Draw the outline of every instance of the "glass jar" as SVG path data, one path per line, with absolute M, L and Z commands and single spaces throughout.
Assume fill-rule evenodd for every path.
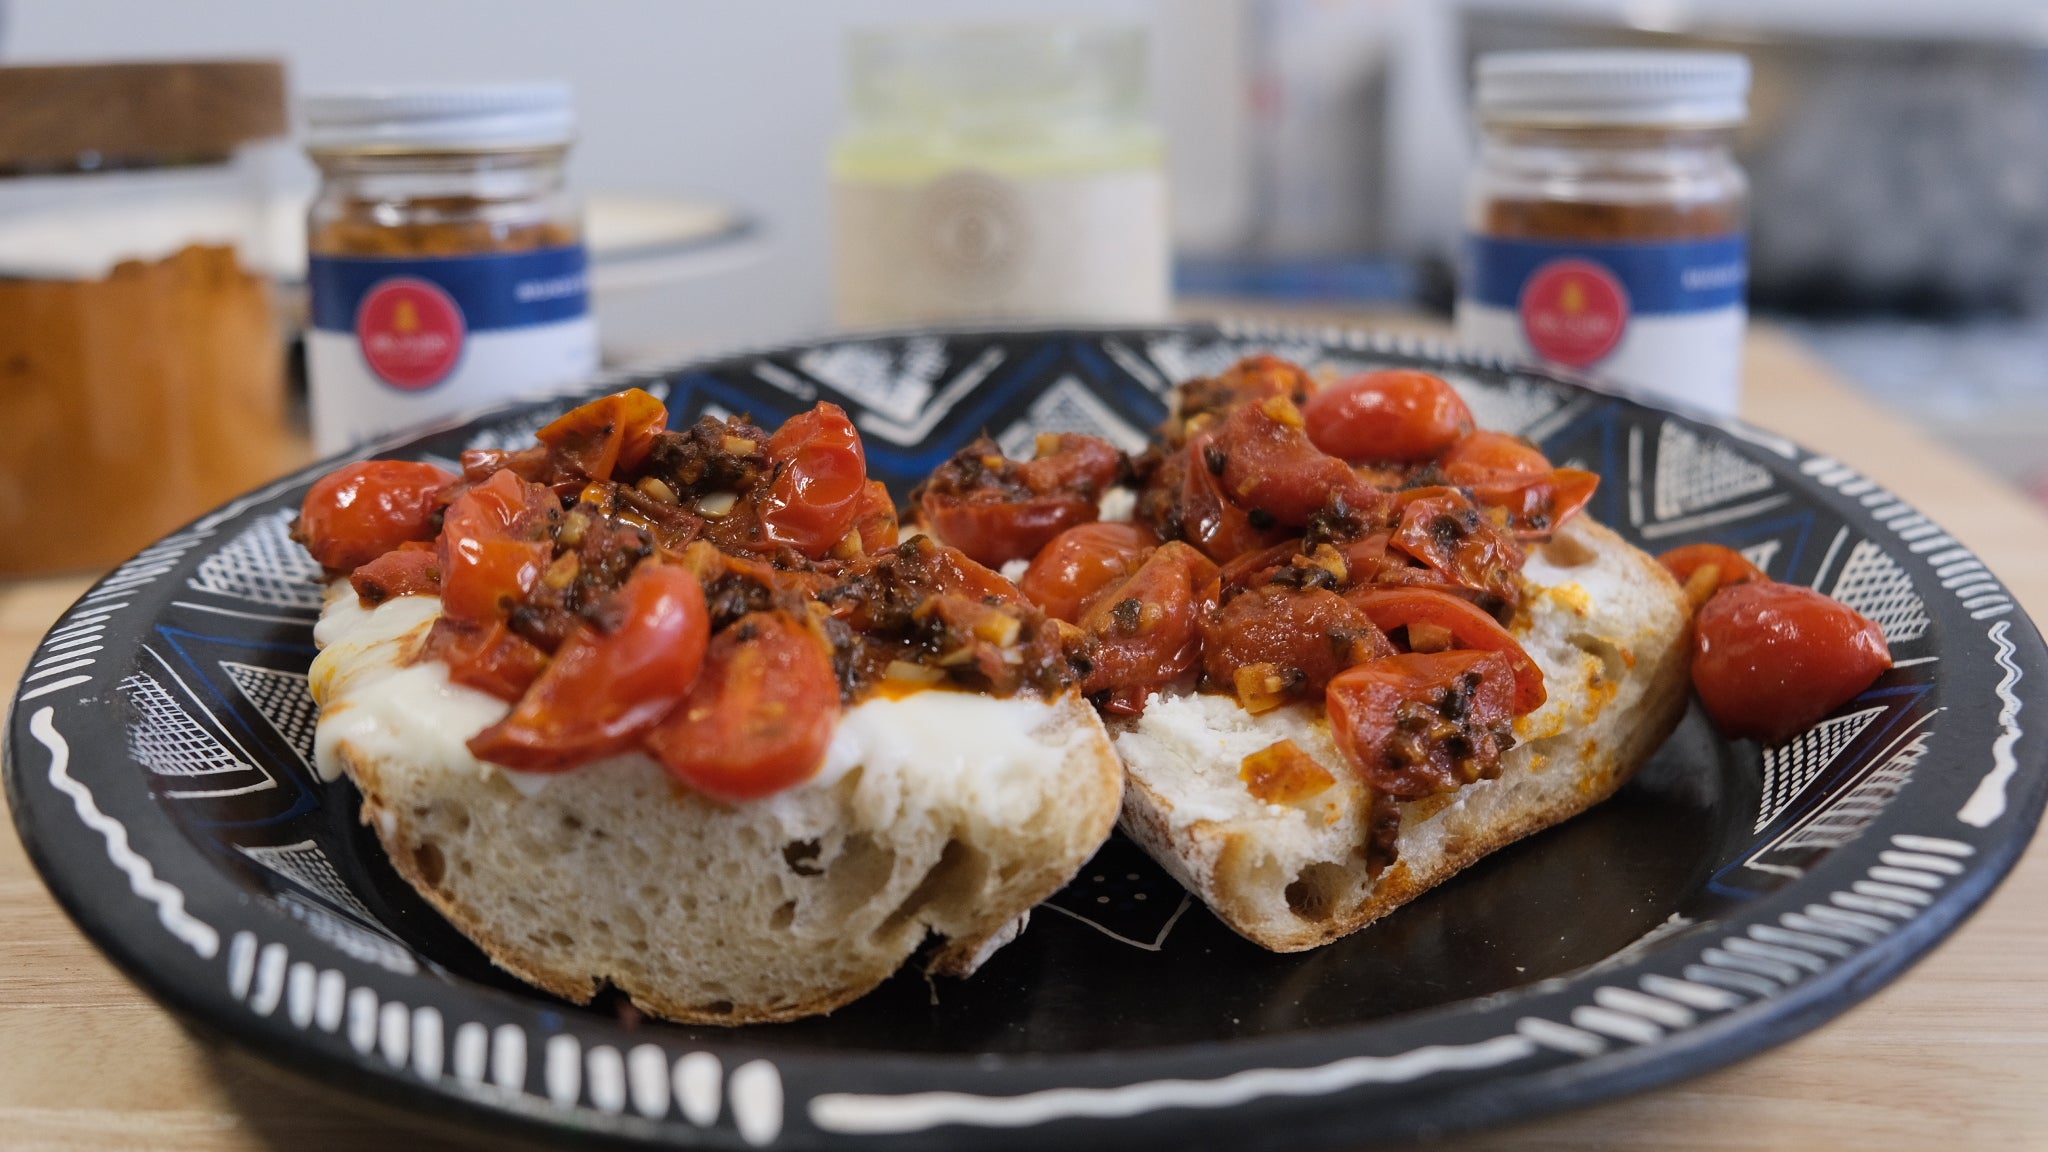
M 909 27 L 858 31 L 848 41 L 848 122 L 833 153 L 837 317 L 842 324 L 861 326 L 968 320 L 1146 322 L 1165 319 L 1170 303 L 1169 219 L 1161 137 L 1150 115 L 1144 31 L 1085 23 L 1001 27 Z
M 0 575 L 97 568 L 117 562 L 202 512 L 274 477 L 292 464 L 283 343 L 270 271 L 275 265 L 266 212 L 287 126 L 284 68 L 273 60 L 58 65 L 0 69 L 0 280 Z
M 1737 54 L 1640 51 L 1496 53 L 1480 59 L 1476 102 L 1481 132 L 1477 163 L 1468 183 L 1466 251 L 1458 306 L 1458 336 L 1468 344 L 1504 355 L 1541 360 L 1596 374 L 1690 407 L 1732 414 L 1739 400 L 1741 347 L 1746 315 L 1746 178 L 1732 155 L 1733 136 L 1744 118 L 1749 64 Z
M 310 316 L 306 355 L 315 446 L 327 453 L 416 423 L 576 383 L 598 368 L 597 334 L 590 307 L 580 207 L 568 189 L 564 165 L 573 125 L 569 90 L 555 84 L 396 91 L 307 99 L 308 149 L 323 179 L 308 216 Z

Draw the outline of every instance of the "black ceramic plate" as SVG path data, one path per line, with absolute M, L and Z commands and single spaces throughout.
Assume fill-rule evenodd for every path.
M 142 552 L 73 606 L 38 650 L 12 711 L 6 778 L 17 826 L 50 885 L 87 933 L 167 1005 L 260 1052 L 327 1080 L 442 1114 L 685 1147 L 1121 1147 L 1150 1143 L 1296 1151 L 1497 1122 L 1655 1084 L 1728 1062 L 1817 1025 L 1893 977 L 1980 902 L 2022 850 L 2044 804 L 2043 743 L 2022 722 L 2045 711 L 2042 641 L 2003 587 L 1960 543 L 1853 469 L 1753 429 L 1673 415 L 1533 372 L 1350 336 L 1199 328 L 932 334 L 841 339 L 706 363 L 648 379 L 681 422 L 705 410 L 747 411 L 769 424 L 823 397 L 856 412 L 872 469 L 900 491 L 983 428 L 1020 448 L 1040 429 L 1088 430 L 1133 447 L 1160 417 L 1169 383 L 1264 349 L 1337 371 L 1419 364 L 1454 379 L 1485 426 L 1520 431 L 1606 478 L 1592 511 L 1651 551 L 1705 539 L 1738 547 L 1776 578 L 1819 586 L 1883 625 L 1898 666 L 1820 725 L 1777 749 L 1723 739 L 1695 712 L 1632 784 L 1593 812 L 1496 854 L 1373 928 L 1306 955 L 1271 955 L 1233 936 L 1133 847 L 1118 838 L 971 981 L 931 983 L 909 971 L 827 1019 L 727 1030 L 659 1025 L 607 1001 L 580 1009 L 508 980 L 413 895 L 357 821 L 357 793 L 308 771 L 315 708 L 305 692 L 317 574 L 285 532 L 313 470 L 241 499 Z M 375 448 L 378 454 L 449 459 L 469 445 L 519 443 L 569 401 L 519 407 Z

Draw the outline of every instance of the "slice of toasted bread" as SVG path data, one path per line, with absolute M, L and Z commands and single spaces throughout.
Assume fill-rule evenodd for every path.
M 1499 776 L 1450 794 L 1402 804 L 1395 863 L 1369 876 L 1365 853 L 1370 794 L 1345 766 L 1320 704 L 1297 704 L 1254 716 L 1227 696 L 1200 694 L 1153 699 L 1140 719 L 1118 725 L 1117 747 L 1128 769 L 1123 828 L 1241 935 L 1274 951 L 1300 951 L 1332 941 L 1372 922 L 1500 847 L 1570 817 L 1612 794 L 1663 741 L 1684 711 L 1688 687 L 1688 608 L 1677 584 L 1659 564 L 1599 524 L 1580 516 L 1532 554 L 1523 573 L 1531 591 L 1515 632 L 1545 674 L 1549 700 L 1516 723 L 1517 745 L 1504 756 Z M 1274 806 L 1257 801 L 1240 778 L 1243 757 L 1290 738 L 1336 778 L 1333 787 L 1295 804 Z
M 322 709 L 318 739 L 323 771 L 346 770 L 362 792 L 361 819 L 374 826 L 397 871 L 501 968 L 572 1001 L 587 1002 L 608 982 L 653 1015 L 692 1023 L 731 1024 L 785 1020 L 829 1010 L 859 997 L 894 972 L 931 933 L 945 938 L 931 968 L 963 976 L 1015 934 L 1029 908 L 1067 883 L 1115 826 L 1123 773 L 1095 710 L 1074 695 L 1050 702 L 934 690 L 865 702 L 845 715 L 825 772 L 814 782 L 759 801 L 722 805 L 678 786 L 646 755 L 623 756 L 548 777 L 508 773 L 472 759 L 462 742 L 506 710 L 502 702 L 448 682 L 444 665 L 409 661 L 439 608 L 433 597 L 405 597 L 365 611 L 342 584 L 323 617 L 312 685 Z

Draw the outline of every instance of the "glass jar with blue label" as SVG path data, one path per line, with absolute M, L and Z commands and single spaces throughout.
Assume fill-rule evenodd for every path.
M 310 322 L 306 340 L 311 416 L 316 445 L 325 454 L 420 422 L 574 384 L 597 370 L 598 344 L 590 303 L 580 212 L 566 185 L 564 163 L 574 125 L 570 91 L 562 85 L 505 85 L 380 91 L 309 98 L 304 105 L 309 152 L 322 173 L 321 189 L 308 214 Z
M 1496 53 L 1480 58 L 1475 103 L 1480 126 L 1479 158 L 1470 182 L 1457 318 L 1460 340 L 1481 349 L 1576 369 L 1694 409 L 1733 414 L 1739 401 L 1746 284 L 1746 178 L 1732 155 L 1733 136 L 1745 118 L 1749 71 L 1747 59 L 1731 53 L 1617 51 Z

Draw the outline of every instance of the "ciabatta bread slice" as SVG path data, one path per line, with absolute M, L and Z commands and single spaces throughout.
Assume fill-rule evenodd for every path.
M 374 826 L 397 871 L 503 969 L 579 1004 L 610 983 L 654 1016 L 709 1025 L 779 1021 L 831 1010 L 871 990 L 934 934 L 945 939 L 931 967 L 962 976 L 1017 932 L 1028 909 L 1066 884 L 1115 826 L 1123 773 L 1096 712 L 1076 695 L 1053 701 L 1006 699 L 934 689 L 865 702 L 846 713 L 819 779 L 764 800 L 722 805 L 676 785 L 650 757 L 631 754 L 551 776 L 509 773 L 471 758 L 463 742 L 507 710 L 502 701 L 448 682 L 443 664 L 410 661 L 440 608 L 432 596 L 401 597 L 366 611 L 342 582 L 331 596 L 316 636 L 324 647 L 312 670 L 322 770 L 349 773 L 362 793 L 361 819 Z
M 1470 784 L 1455 794 L 1402 803 L 1395 863 L 1371 877 L 1365 855 L 1370 797 L 1335 747 L 1320 703 L 1292 705 L 1254 716 L 1228 696 L 1200 694 L 1153 698 L 1140 719 L 1120 726 L 1116 744 L 1128 771 L 1124 829 L 1236 931 L 1262 946 L 1282 952 L 1310 949 L 1358 930 L 1499 848 L 1578 813 L 1612 794 L 1665 739 L 1684 711 L 1688 688 L 1688 608 L 1680 588 L 1660 564 L 1583 515 L 1567 524 L 1549 544 L 1534 549 L 1523 573 L 1531 588 L 1516 636 L 1545 673 L 1548 702 L 1516 723 L 1517 745 L 1504 756 L 1499 778 Z M 1261 803 L 1239 778 L 1244 757 L 1289 738 L 1335 776 L 1335 786 L 1294 806 Z

